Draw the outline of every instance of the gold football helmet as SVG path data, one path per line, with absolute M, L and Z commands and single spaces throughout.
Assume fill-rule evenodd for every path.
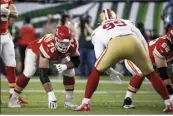
M 103 21 L 110 19 L 116 19 L 117 17 L 114 11 L 113 11 L 109 9 L 104 9 L 104 11 L 103 9 L 101 13 L 100 13 L 98 21 L 99 21 L 99 24 L 102 24 Z

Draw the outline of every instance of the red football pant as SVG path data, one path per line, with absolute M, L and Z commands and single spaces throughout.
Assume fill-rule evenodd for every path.
M 157 93 L 161 96 L 163 100 L 165 100 L 169 99 L 169 94 L 166 88 L 166 87 L 161 79 L 157 74 L 155 71 L 151 72 L 150 74 L 146 75 L 146 76 L 152 84 L 153 87 Z
M 85 98 L 89 98 L 89 100 L 92 96 L 92 95 L 97 88 L 97 87 L 99 83 L 100 76 L 100 72 L 94 67 L 89 77 L 86 85 L 85 94 Z

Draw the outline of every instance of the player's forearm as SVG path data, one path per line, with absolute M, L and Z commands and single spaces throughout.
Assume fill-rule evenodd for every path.
M 71 61 L 67 63 L 66 62 L 67 68 L 68 69 L 77 68 L 80 64 L 80 60 L 79 56 L 73 56 L 72 58 L 71 56 Z
M 9 15 L 10 17 L 14 18 L 18 18 L 18 15 L 17 10 L 14 4 L 11 4 L 9 7 L 9 12 L 10 10 Z

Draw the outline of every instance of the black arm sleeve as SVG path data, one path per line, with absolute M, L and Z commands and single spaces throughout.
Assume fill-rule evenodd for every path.
M 159 74 L 163 81 L 164 80 L 169 79 L 169 77 L 167 71 L 167 67 L 162 67 L 158 68 L 158 70 Z
M 42 84 L 49 82 L 50 82 L 48 75 L 49 77 L 49 68 L 39 68 L 39 74 L 40 80 Z
M 75 67 L 78 67 L 80 64 L 80 57 L 78 56 L 72 56 L 71 59 L 72 64 L 73 63 Z

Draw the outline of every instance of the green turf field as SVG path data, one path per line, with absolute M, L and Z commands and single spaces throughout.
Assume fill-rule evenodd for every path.
M 34 77 L 36 78 L 32 78 L 30 82 L 26 88 L 21 95 L 24 98 L 29 102 L 29 104 L 24 106 L 21 108 L 9 108 L 7 107 L 8 99 L 8 85 L 6 79 L 1 79 L 1 98 L 3 103 L 1 105 L 1 114 L 58 114 L 81 114 L 79 115 L 88 114 L 165 114 L 161 111 L 164 109 L 164 105 L 162 100 L 160 96 L 155 92 L 150 83 L 145 81 L 142 86 L 139 92 L 135 95 L 133 100 L 134 104 L 137 107 L 134 109 L 124 109 L 122 108 L 122 104 L 128 84 L 130 78 L 123 78 L 123 84 L 116 84 L 110 81 L 108 77 L 101 77 L 101 80 L 96 92 L 93 96 L 92 98 L 91 105 L 91 111 L 89 112 L 77 112 L 73 111 L 70 109 L 64 109 L 64 102 L 65 96 L 64 89 L 61 78 L 51 78 L 59 106 L 58 109 L 52 110 L 54 109 L 48 109 L 47 102 L 48 100 L 47 95 L 44 91 L 40 82 L 39 81 L 38 77 Z M 78 78 L 77 79 L 75 89 L 74 98 L 74 102 L 79 105 L 83 99 L 85 86 L 86 84 L 86 80 L 82 80 Z

